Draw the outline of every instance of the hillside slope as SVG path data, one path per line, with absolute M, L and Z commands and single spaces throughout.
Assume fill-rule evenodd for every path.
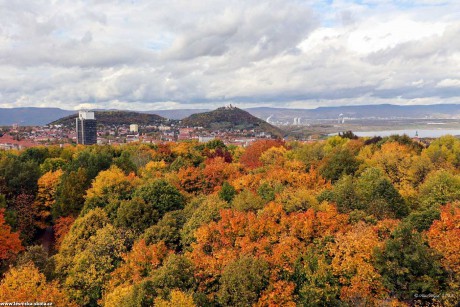
M 116 126 L 133 124 L 144 125 L 158 125 L 167 122 L 168 120 L 158 115 L 154 114 L 148 114 L 129 111 L 95 111 L 95 117 L 98 123 L 103 125 L 110 126 L 114 125 Z M 75 125 L 75 120 L 78 115 L 74 114 L 69 116 L 59 119 L 50 123 L 50 124 L 57 125 L 71 126 Z
M 182 125 L 190 127 L 203 127 L 209 129 L 218 129 L 253 130 L 262 132 L 271 133 L 280 137 L 283 133 L 281 129 L 277 128 L 245 111 L 235 107 L 222 107 L 213 111 L 194 114 L 182 120 Z
M 0 125 L 11 125 L 16 123 L 22 126 L 40 125 L 44 125 L 56 119 L 61 117 L 68 116 L 76 112 L 76 111 L 65 110 L 57 108 L 44 108 L 27 107 L 23 108 L 0 108 Z

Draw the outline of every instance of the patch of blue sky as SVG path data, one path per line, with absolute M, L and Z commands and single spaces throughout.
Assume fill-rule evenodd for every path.
M 68 31 L 66 31 L 62 29 L 58 29 L 54 30 L 51 34 L 51 36 L 59 39 L 67 39 L 68 37 Z
M 334 0 L 324 0 L 320 1 L 314 1 L 311 7 L 314 11 L 317 16 L 320 20 L 321 26 L 326 27 L 333 27 L 337 26 L 338 22 L 336 16 L 335 8 L 334 8 L 333 4 Z
M 443 0 L 435 1 L 437 0 L 430 1 L 424 0 L 426 1 L 414 0 L 393 0 L 389 1 L 363 0 L 353 0 L 354 4 L 362 5 L 372 9 L 387 5 L 391 5 L 399 9 L 406 10 L 418 8 L 422 7 L 441 6 L 446 6 L 452 3 L 450 0 L 442 1 Z
M 450 0 L 446 1 L 420 1 L 412 0 L 398 1 L 394 0 L 393 3 L 397 6 L 403 8 L 412 8 L 423 7 L 438 6 L 436 7 L 442 6 L 446 6 L 451 5 L 456 2 Z
M 361 6 L 372 11 L 374 10 L 385 9 L 385 7 L 391 7 L 400 10 L 411 10 L 424 7 L 440 7 L 452 5 L 452 0 L 427 1 L 411 0 L 392 0 L 388 1 L 384 0 L 380 1 L 376 0 L 343 0 L 339 1 L 335 0 L 323 0 L 319 1 L 315 1 L 311 2 L 311 7 L 319 18 L 322 27 L 333 27 L 340 26 L 341 22 L 340 18 L 338 18 L 338 9 L 337 5 L 339 2 L 342 10 L 347 3 L 352 7 Z
M 359 5 L 364 6 L 370 9 L 374 9 L 378 7 L 379 3 L 377 3 L 374 1 L 359 0 L 355 0 L 350 2 Z M 385 3 L 385 1 L 382 1 L 382 3 Z
M 155 51 L 160 51 L 170 48 L 174 41 L 174 36 L 169 34 L 162 33 L 157 37 L 154 39 L 149 40 L 144 43 L 144 46 L 149 49 Z

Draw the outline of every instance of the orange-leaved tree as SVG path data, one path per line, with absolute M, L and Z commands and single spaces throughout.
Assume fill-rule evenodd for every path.
M 351 230 L 345 233 L 337 235 L 333 243 L 329 244 L 329 252 L 332 257 L 332 267 L 334 274 L 339 277 L 339 281 L 342 286 L 340 298 L 345 302 L 355 305 L 364 306 L 377 304 L 377 301 L 384 298 L 387 292 L 383 284 L 383 280 L 381 276 L 373 265 L 373 252 L 376 247 L 380 247 L 383 243 L 379 238 L 378 228 L 373 226 L 369 226 L 361 222 L 353 226 Z
M 300 254 L 313 239 L 334 234 L 338 231 L 343 230 L 348 221 L 347 215 L 339 214 L 334 206 L 326 206 L 323 211 L 316 212 L 312 209 L 303 212 L 287 214 L 279 204 L 271 203 L 257 214 L 253 212 L 241 212 L 234 210 L 221 210 L 221 220 L 204 225 L 197 230 L 196 234 L 197 242 L 192 245 L 193 250 L 188 256 L 195 265 L 195 276 L 199 283 L 199 289 L 208 293 L 211 297 L 215 295 L 215 285 L 227 265 L 244 255 L 249 255 L 267 262 L 270 268 L 270 283 L 266 290 L 259 294 L 266 304 L 287 304 L 289 298 L 279 300 L 280 293 L 284 293 L 294 285 L 291 281 L 286 280 L 286 276 L 293 276 L 295 269 L 295 264 Z M 284 286 L 279 288 L 280 282 Z
M 55 237 L 56 245 L 56 249 L 60 249 L 59 248 L 65 236 L 69 231 L 75 220 L 75 218 L 71 216 L 67 216 L 69 217 L 61 217 L 57 219 L 55 224 L 53 227 Z
M 17 233 L 11 232 L 11 227 L 5 222 L 4 213 L 4 209 L 0 209 L 0 262 L 11 258 L 18 254 L 18 253 L 24 249 L 19 238 L 19 234 Z
M 441 219 L 434 222 L 427 233 L 430 246 L 439 252 L 444 256 L 440 261 L 449 274 L 450 279 L 449 282 L 451 288 L 456 294 L 458 299 L 460 299 L 460 221 L 460 202 L 445 205 L 441 209 Z
M 260 159 L 261 155 L 267 150 L 273 147 L 278 147 L 285 146 L 284 141 L 280 140 L 259 140 L 247 147 L 245 151 L 241 156 L 239 161 L 246 167 L 250 169 L 256 168 L 262 166 L 263 162 Z
M 122 285 L 129 285 L 140 281 L 147 276 L 154 270 L 158 268 L 172 251 L 169 250 L 163 241 L 148 246 L 143 238 L 134 244 L 130 252 L 123 255 L 123 263 L 111 274 L 112 276 L 108 289 L 112 290 L 116 287 Z

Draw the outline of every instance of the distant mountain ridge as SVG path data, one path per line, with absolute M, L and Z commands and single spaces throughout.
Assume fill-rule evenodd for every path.
M 405 106 L 386 104 L 378 105 L 363 105 L 331 107 L 321 107 L 314 109 L 296 109 L 282 108 L 260 107 L 242 109 L 261 119 L 265 120 L 272 115 L 274 120 L 290 121 L 294 118 L 302 118 L 302 120 L 315 119 L 336 119 L 341 113 L 344 117 L 357 118 L 430 118 L 434 119 L 439 118 L 460 118 L 460 104 L 415 105 Z M 21 125 L 45 125 L 66 116 L 78 113 L 77 111 L 58 109 L 60 108 L 44 108 L 26 107 L 24 108 L 0 108 L 0 126 L 11 125 L 17 123 Z M 137 111 L 141 113 L 154 114 L 168 118 L 180 120 L 197 113 L 207 112 L 210 110 L 202 109 L 177 109 L 175 110 L 157 110 Z
M 441 118 L 445 119 L 450 118 L 460 118 L 460 104 L 417 105 L 412 105 L 406 106 L 387 104 L 382 104 L 378 105 L 366 105 L 327 107 L 319 107 L 315 109 L 294 109 L 280 108 L 260 107 L 245 109 L 249 112 L 257 117 L 265 119 L 273 115 L 273 119 L 285 120 L 299 117 L 305 119 L 335 119 L 341 115 L 345 117 L 361 119 L 366 118 L 409 118 L 413 119 L 418 118 Z
M 252 115 L 248 112 L 235 107 L 230 106 L 228 107 L 222 107 L 212 111 L 208 112 L 194 114 L 185 118 L 181 122 L 182 126 L 197 127 L 202 127 L 215 130 L 220 129 L 251 130 L 253 129 L 260 132 L 264 132 L 279 136 L 282 136 L 283 132 L 278 128 Z
M 0 126 L 5 126 L 9 125 L 16 124 L 27 126 L 44 125 L 50 122 L 58 119 L 72 114 L 76 114 L 76 111 L 65 110 L 57 108 L 50 108 L 23 107 L 19 108 L 0 108 Z
M 156 114 L 150 114 L 131 111 L 116 111 L 112 110 L 110 111 L 95 111 L 95 117 L 97 120 L 98 124 L 109 126 L 116 125 L 116 126 L 123 125 L 135 124 L 142 125 L 157 125 L 165 123 L 169 120 Z M 57 120 L 50 123 L 54 125 L 61 125 L 70 127 L 75 125 L 75 120 L 78 115 L 74 114 Z

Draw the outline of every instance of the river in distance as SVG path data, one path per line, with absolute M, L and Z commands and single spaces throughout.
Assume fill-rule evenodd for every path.
M 421 138 L 437 138 L 446 135 L 454 135 L 452 136 L 460 135 L 460 129 L 418 129 L 420 130 L 412 129 L 404 129 L 402 130 L 388 130 L 374 131 L 370 131 L 352 132 L 356 135 L 360 137 L 372 137 L 377 136 L 384 137 L 392 135 L 406 135 L 410 137 L 415 137 L 417 136 Z

